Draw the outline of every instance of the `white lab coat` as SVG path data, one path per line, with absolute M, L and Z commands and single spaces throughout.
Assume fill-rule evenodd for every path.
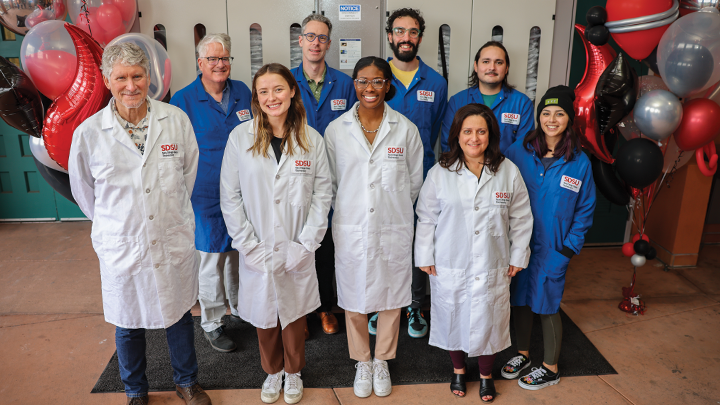
M 296 145 L 293 157 L 283 152 L 279 164 L 271 146 L 268 158 L 248 152 L 254 142 L 254 119 L 238 125 L 230 134 L 221 169 L 220 202 L 223 215 L 234 248 L 240 251 L 238 314 L 255 327 L 266 329 L 276 327 L 279 318 L 282 328 L 320 307 L 318 284 L 315 266 L 314 251 L 319 247 L 328 226 L 327 218 L 331 200 L 331 181 L 322 137 L 312 127 L 306 126 L 310 149 L 306 154 Z
M 91 236 L 100 264 L 105 321 L 121 327 L 156 329 L 169 327 L 179 320 L 196 302 L 198 294 L 198 260 L 194 243 L 194 216 L 190 200 L 196 176 L 199 153 L 192 126 L 186 114 L 176 107 L 150 99 L 149 128 L 143 156 L 114 116 L 110 105 L 86 120 L 74 131 L 69 158 L 69 174 L 72 193 L 82 212 L 93 221 Z
M 334 190 L 332 229 L 335 251 L 335 264 L 339 307 L 363 314 L 403 307 L 411 304 L 412 243 L 414 220 L 413 204 L 422 185 L 423 165 L 423 146 L 417 127 L 405 117 L 385 104 L 387 114 L 374 140 L 372 151 L 368 148 L 364 133 L 353 116 L 357 103 L 350 110 L 329 124 L 325 137 Z
M 458 172 L 453 172 L 437 164 L 430 170 L 420 193 L 416 211 L 418 218 L 415 240 L 415 266 L 435 265 L 437 276 L 430 276 L 431 288 L 431 324 L 429 344 L 447 350 L 461 350 L 472 356 L 495 354 L 510 346 L 509 322 L 510 314 L 509 288 L 511 279 L 507 274 L 509 265 L 526 268 L 530 257 L 529 243 L 532 231 L 533 221 L 528 193 L 518 168 L 506 158 L 501 164 L 497 173 L 492 173 L 486 166 L 479 182 L 476 176 L 465 167 Z

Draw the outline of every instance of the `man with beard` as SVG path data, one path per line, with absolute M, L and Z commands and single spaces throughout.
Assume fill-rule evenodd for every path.
M 195 243 L 200 255 L 199 294 L 198 298 L 201 310 L 201 324 L 205 337 L 213 348 L 220 352 L 230 352 L 236 349 L 236 345 L 223 330 L 222 316 L 226 314 L 226 299 L 230 302 L 231 319 L 239 320 L 237 307 L 239 286 L 238 277 L 239 253 L 231 247 L 232 240 L 228 234 L 220 207 L 220 168 L 229 133 L 239 124 L 251 119 L 251 92 L 243 82 L 229 79 L 232 61 L 231 53 L 231 38 L 226 34 L 207 34 L 197 45 L 199 74 L 194 82 L 177 92 L 170 101 L 188 114 L 193 127 L 200 151 L 200 159 L 198 167 L 198 179 L 191 199 L 196 223 Z
M 325 61 L 325 55 L 331 44 L 332 22 L 321 14 L 312 13 L 302 21 L 302 34 L 297 38 L 302 49 L 303 60 L 300 66 L 291 70 L 298 83 L 306 112 L 308 124 L 324 136 L 325 130 L 330 122 L 336 119 L 352 107 L 357 99 L 352 79 L 344 73 L 329 67 Z M 330 227 L 315 254 L 321 304 L 317 312 L 325 334 L 336 334 L 339 330 L 338 321 L 332 312 L 335 302 L 333 279 L 335 271 L 334 254 L 334 246 Z
M 480 48 L 475 56 L 474 70 L 469 80 L 469 88 L 459 92 L 450 98 L 443 122 L 441 143 L 443 152 L 449 151 L 448 138 L 451 124 L 457 110 L 466 105 L 472 103 L 482 104 L 491 108 L 498 122 L 500 133 L 500 149 L 503 154 L 517 139 L 521 138 L 534 129 L 533 103 L 526 95 L 512 88 L 508 83 L 507 77 L 510 65 L 508 53 L 502 43 L 494 41 L 489 41 Z
M 418 127 L 424 149 L 423 180 L 428 171 L 435 163 L 434 147 L 437 141 L 447 104 L 447 82 L 443 77 L 417 57 L 418 48 L 422 40 L 425 27 L 425 22 L 419 10 L 408 8 L 402 8 L 392 12 L 387 21 L 386 32 L 394 57 L 388 58 L 393 74 L 392 81 L 397 91 L 396 95 L 387 103 L 390 107 L 404 115 Z M 412 303 L 408 310 L 408 332 L 411 337 L 420 338 L 427 334 L 428 326 L 420 308 L 422 301 L 425 296 L 427 275 L 413 266 L 412 287 Z M 371 335 L 375 333 L 377 322 L 377 314 L 371 318 L 369 327 Z

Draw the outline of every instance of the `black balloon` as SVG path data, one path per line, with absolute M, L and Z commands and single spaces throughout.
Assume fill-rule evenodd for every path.
M 610 37 L 610 33 L 608 29 L 603 25 L 599 25 L 588 28 L 585 33 L 586 39 L 592 44 L 598 46 L 602 46 L 608 43 Z
M 42 177 L 53 189 L 71 202 L 77 205 L 77 204 L 72 195 L 70 186 L 69 177 L 67 173 L 62 172 L 46 167 L 34 157 L 33 158 L 36 166 Z
M 626 57 L 625 58 L 621 52 L 607 67 L 598 80 L 595 92 L 595 101 L 596 119 L 601 133 L 607 138 L 608 132 L 628 114 L 634 106 L 637 96 L 637 88 L 638 78 L 636 72 L 630 65 Z
M 628 204 L 630 201 L 630 196 L 626 191 L 624 186 L 617 177 L 611 164 L 603 162 L 593 155 L 590 156 L 593 173 L 594 182 L 598 190 L 612 203 L 623 206 Z
M 652 260 L 656 258 L 657 256 L 657 252 L 655 248 L 653 247 L 649 247 L 648 253 L 645 254 L 646 260 Z
M 633 247 L 636 254 L 644 256 L 645 255 L 649 252 L 650 246 L 649 242 L 645 240 L 641 239 L 640 239 L 634 243 Z
M 9 125 L 31 136 L 40 137 L 42 133 L 42 127 L 44 112 L 39 93 L 32 82 L 26 74 L 15 65 L 4 58 L 0 56 L 0 117 Z
M 630 140 L 621 146 L 617 154 L 615 165 L 617 171 L 620 178 L 624 180 L 627 185 L 639 189 L 645 188 L 654 182 L 658 177 L 662 171 L 664 158 L 661 150 L 655 142 L 644 138 L 636 138 Z
M 608 16 L 607 12 L 605 8 L 601 6 L 595 6 L 590 8 L 586 14 L 586 17 L 588 28 L 591 27 L 605 24 L 607 22 Z

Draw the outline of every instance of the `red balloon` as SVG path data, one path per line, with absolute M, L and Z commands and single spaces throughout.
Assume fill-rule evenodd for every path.
M 77 64 L 77 60 L 76 56 L 64 51 L 56 50 L 42 50 L 25 56 L 25 68 L 33 80 L 33 82 L 38 90 L 47 97 L 53 100 L 63 93 L 69 88 L 73 81 Z
M 121 26 L 111 30 L 109 29 L 105 31 L 104 30 L 104 35 L 103 37 L 104 41 L 100 42 L 106 45 L 107 44 L 117 37 L 126 33 L 125 30 L 124 26 Z
M 111 96 L 109 91 L 104 84 L 100 68 L 103 50 L 91 37 L 80 28 L 65 22 L 65 27 L 72 39 L 75 46 L 77 57 L 77 67 L 74 80 L 69 90 L 56 99 L 48 110 L 43 129 L 43 141 L 50 157 L 67 170 L 69 153 L 73 132 L 81 123 L 107 105 Z
M 600 160 L 606 163 L 612 164 L 614 159 L 605 142 L 597 124 L 595 110 L 595 90 L 600 77 L 607 67 L 615 59 L 616 54 L 610 45 L 596 46 L 588 42 L 584 35 L 585 27 L 579 24 L 574 24 L 584 45 L 587 63 L 583 77 L 575 90 L 576 97 L 574 102 L 576 131 L 581 138 L 582 146 L 587 149 Z
M 664 26 L 647 30 L 641 30 L 624 33 L 611 33 L 614 40 L 629 56 L 637 60 L 642 60 L 648 57 L 657 46 L 663 34 L 668 28 L 670 24 Z M 608 15 L 608 22 L 652 15 L 664 12 L 672 8 L 673 0 L 607 0 L 606 8 Z
M 103 4 L 98 8 L 97 17 L 97 23 L 107 31 L 116 30 L 121 27 L 124 30 L 122 19 L 122 14 L 118 8 L 111 4 Z
M 700 170 L 702 174 L 708 177 L 713 177 L 717 170 L 718 161 L 718 157 L 714 141 L 711 142 L 696 150 L 696 159 Z M 709 163 L 705 163 L 704 155 L 707 155 L 709 159 Z
M 629 242 L 622 245 L 622 253 L 627 257 L 631 257 L 635 254 L 634 249 L 634 247 L 633 243 Z
M 61 17 L 64 17 L 66 13 L 66 8 L 64 3 L 63 0 L 53 0 L 52 5 L 57 20 Z
M 632 244 L 633 244 L 639 240 L 640 240 L 641 236 L 639 233 L 637 234 L 635 234 L 632 239 Z M 642 237 L 642 239 L 648 241 L 649 243 L 649 236 L 648 238 L 647 234 L 643 234 Z M 634 246 L 633 248 L 633 255 L 634 253 Z
M 690 151 L 699 148 L 712 141 L 720 132 L 720 105 L 712 100 L 706 99 L 694 99 L 685 102 L 683 109 L 683 116 L 680 125 L 674 133 L 675 140 L 679 148 L 686 151 Z
M 112 4 L 121 12 L 123 22 L 132 22 L 136 14 L 136 0 L 112 0 Z

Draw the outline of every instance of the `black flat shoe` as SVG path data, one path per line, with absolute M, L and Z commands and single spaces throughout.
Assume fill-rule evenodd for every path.
M 466 393 L 466 374 L 456 374 L 454 373 L 451 379 L 450 388 L 451 392 L 456 396 L 461 398 L 465 397 Z M 463 393 L 463 395 L 458 395 L 453 391 L 458 391 Z
M 496 396 L 496 391 L 493 379 L 481 379 L 480 394 L 480 398 L 483 402 L 488 403 L 493 402 Z M 482 398 L 486 396 L 490 396 L 493 398 L 487 401 Z

